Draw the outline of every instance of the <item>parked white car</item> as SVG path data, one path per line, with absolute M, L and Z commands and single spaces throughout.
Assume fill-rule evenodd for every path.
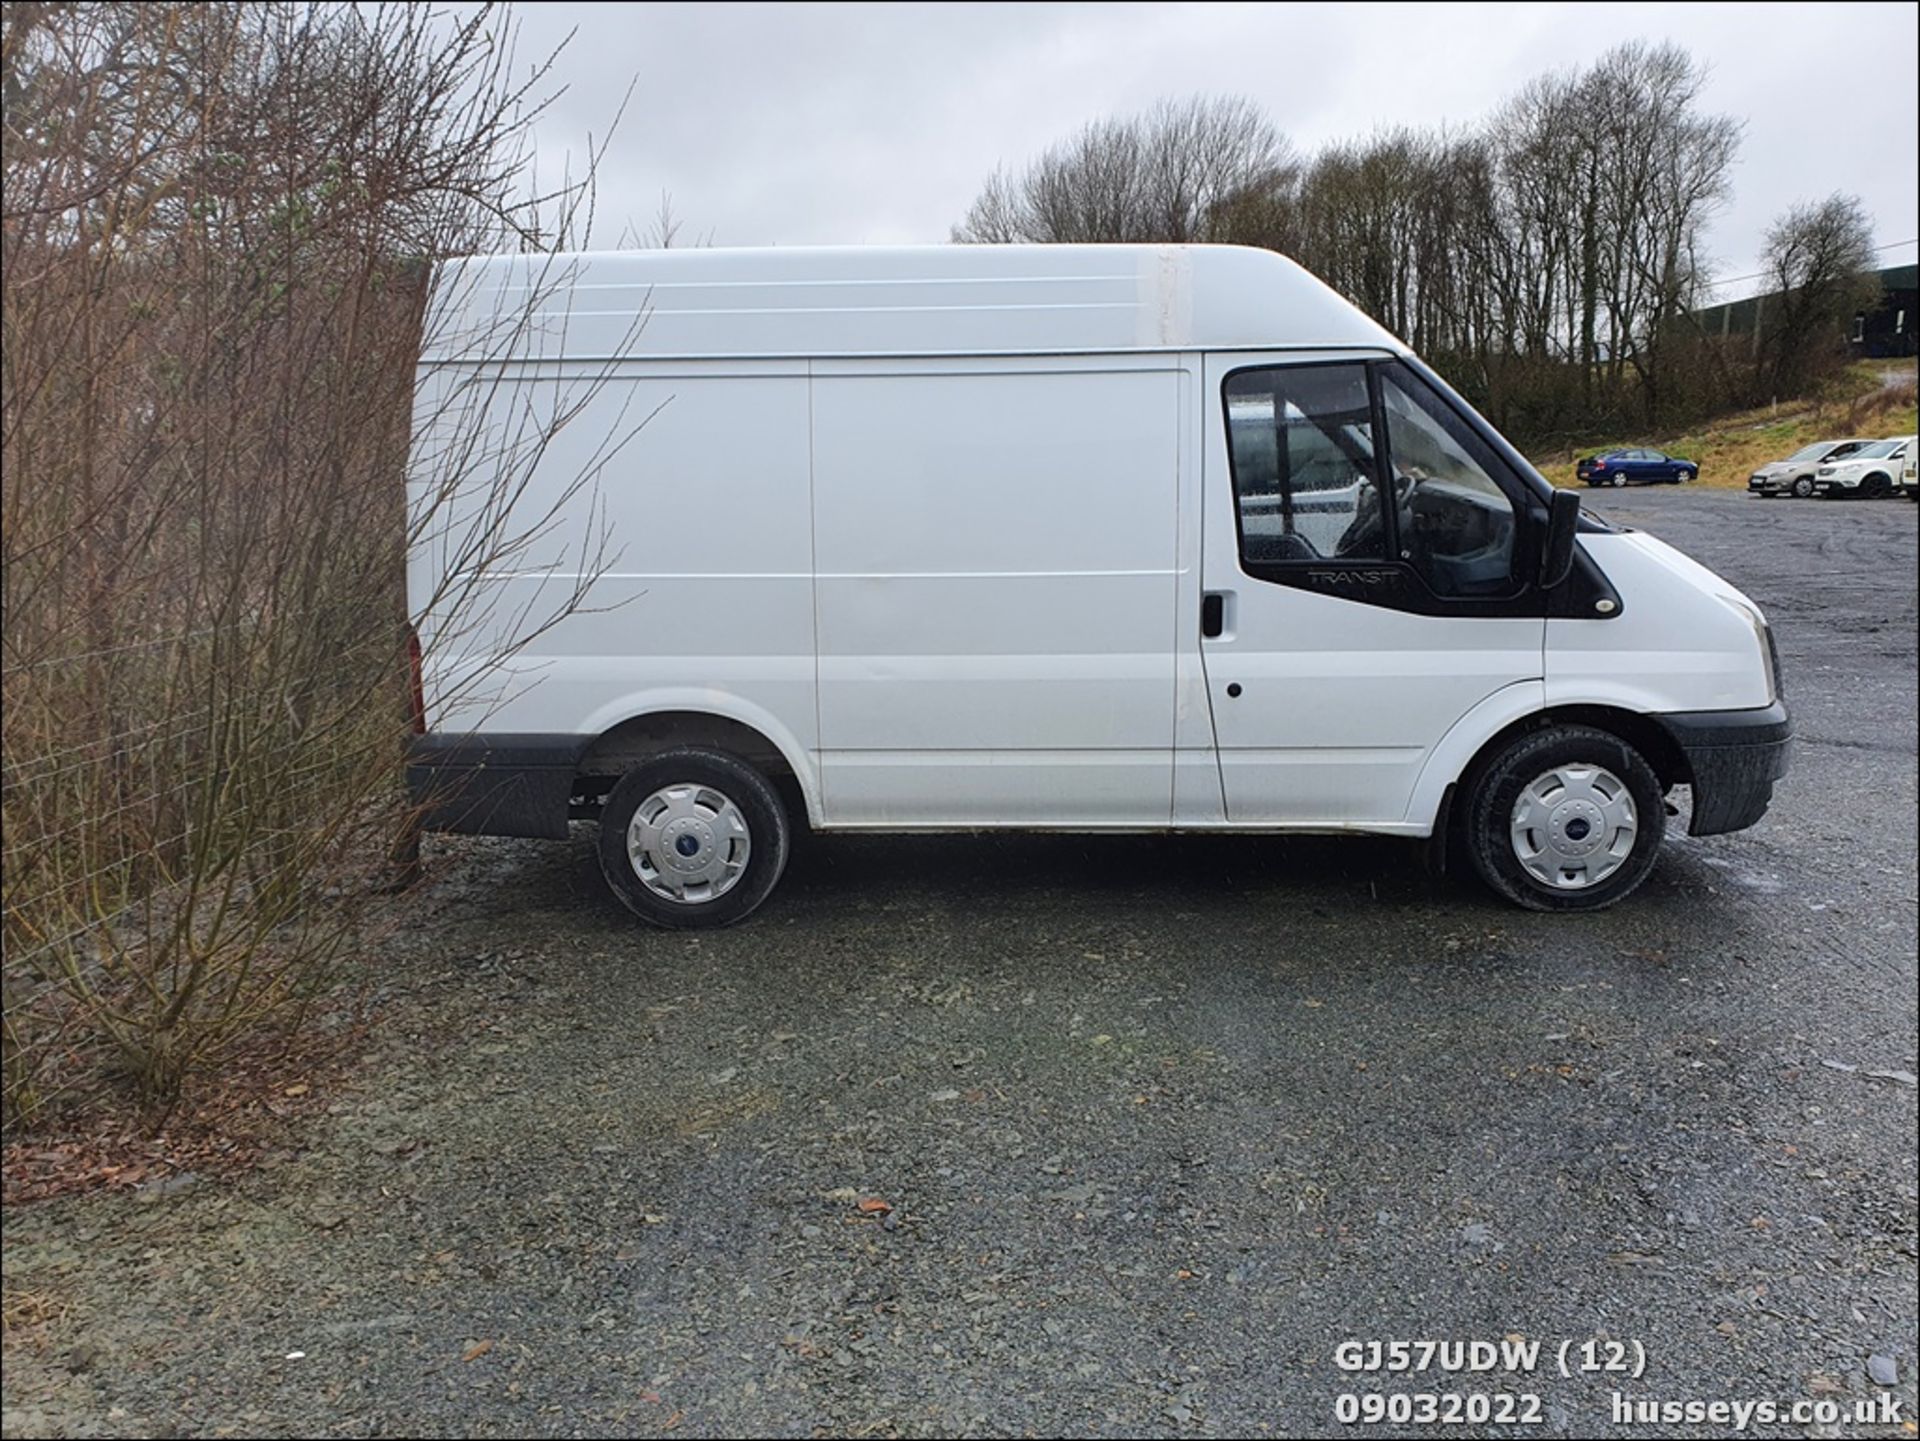
M 1867 499 L 1878 499 L 1894 495 L 1910 481 L 1915 436 L 1901 436 L 1873 442 L 1844 459 L 1819 467 L 1815 480 L 1815 492 L 1825 498 L 1852 496 Z
M 1232 247 L 957 246 L 897 249 L 698 250 L 469 259 L 439 269 L 416 396 L 409 594 L 425 657 L 409 781 L 432 826 L 562 839 L 572 818 L 597 818 L 602 873 L 631 911 L 669 928 L 728 924 L 756 909 L 782 874 L 791 831 L 1371 832 L 1449 845 L 1500 895 L 1534 909 L 1591 910 L 1631 893 L 1656 863 L 1672 787 L 1690 786 L 1695 836 L 1753 825 L 1787 767 L 1791 731 L 1766 620 L 1738 589 L 1653 537 L 1582 513 L 1395 338 L 1285 257 Z M 502 490 L 543 536 L 539 560 L 486 572 L 469 540 Z M 448 617 L 433 600 L 462 566 L 491 603 Z M 539 444 L 475 445 L 558 413 L 571 421 Z M 529 473 L 451 472 L 445 458 L 496 453 Z M 557 619 L 540 613 L 553 593 L 585 601 Z
M 1815 494 L 1815 480 L 1820 466 L 1848 458 L 1873 442 L 1871 438 L 1857 437 L 1848 439 L 1818 441 L 1803 448 L 1783 460 L 1767 464 L 1751 474 L 1748 483 L 1748 493 L 1761 496 L 1793 495 L 1802 499 Z

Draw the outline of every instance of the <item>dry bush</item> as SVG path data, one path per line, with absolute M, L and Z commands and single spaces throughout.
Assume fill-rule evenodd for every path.
M 511 507 L 549 438 L 585 403 L 574 398 L 419 472 L 411 511 L 403 481 L 431 261 L 504 247 L 529 251 L 542 285 L 487 344 L 505 346 L 565 277 L 559 253 L 591 193 L 583 182 L 542 197 L 528 191 L 524 142 L 545 67 L 512 82 L 501 14 L 256 4 L 8 5 L 4 12 L 4 497 L 0 557 L 6 623 L 0 677 L 0 805 L 4 810 L 4 1114 L 8 1127 L 45 1115 L 59 1098 L 117 1074 L 143 1099 L 170 1101 L 184 1080 L 264 1025 L 296 1021 L 354 938 L 392 840 L 407 825 L 400 770 L 410 713 L 403 562 L 409 538 L 453 525 L 464 566 L 430 602 L 449 637 L 477 601 L 473 576 L 550 538 L 553 513 L 522 516 Z M 439 387 L 444 405 L 475 408 L 474 386 Z M 594 538 L 578 537 L 585 574 Z
M 1844 405 L 1844 423 L 1841 428 L 1848 434 L 1878 436 L 1913 432 L 1913 422 L 1920 385 L 1914 378 L 1908 377 L 1866 392 L 1856 389 Z

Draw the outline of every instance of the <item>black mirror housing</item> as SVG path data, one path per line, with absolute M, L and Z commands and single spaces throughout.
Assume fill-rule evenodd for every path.
M 1545 534 L 1541 548 L 1537 582 L 1542 589 L 1551 590 L 1564 583 L 1572 571 L 1574 547 L 1581 509 L 1581 497 L 1577 491 L 1556 488 L 1550 499 Z

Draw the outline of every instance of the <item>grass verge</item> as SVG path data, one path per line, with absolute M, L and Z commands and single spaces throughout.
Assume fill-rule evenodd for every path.
M 1920 429 L 1920 410 L 1916 404 L 1916 376 L 1911 362 L 1864 362 L 1851 367 L 1826 395 L 1733 414 L 1680 434 L 1662 437 L 1613 437 L 1582 445 L 1532 453 L 1530 460 L 1555 486 L 1575 487 L 1574 464 L 1578 457 L 1627 446 L 1652 448 L 1700 462 L 1699 485 L 1743 490 L 1752 471 L 1818 440 L 1854 436 L 1878 437 L 1913 434 Z

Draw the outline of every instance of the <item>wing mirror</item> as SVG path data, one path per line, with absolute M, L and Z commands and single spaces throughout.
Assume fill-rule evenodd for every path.
M 1556 488 L 1550 499 L 1545 535 L 1541 550 L 1537 582 L 1541 588 L 1551 590 L 1562 584 L 1570 575 L 1573 565 L 1574 546 L 1581 508 L 1581 497 L 1577 491 Z

